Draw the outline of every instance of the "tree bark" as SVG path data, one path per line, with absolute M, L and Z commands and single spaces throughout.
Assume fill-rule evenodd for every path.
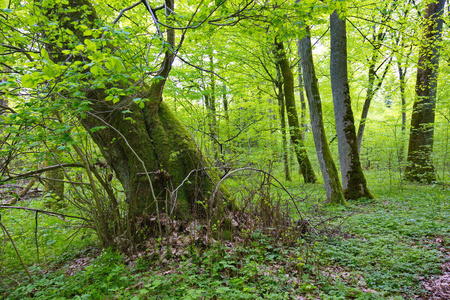
M 352 110 L 348 80 L 347 65 L 347 52 L 346 29 L 345 20 L 341 19 L 336 10 L 330 18 L 331 55 L 330 60 L 330 70 L 337 136 L 343 188 L 346 199 L 373 198 L 367 187 L 366 180 L 362 171 L 358 152 L 354 118 Z
M 434 166 L 432 161 L 436 99 L 437 81 L 438 72 L 440 43 L 443 25 L 443 21 L 442 17 L 445 4 L 444 0 L 430 2 L 426 8 L 424 20 L 424 32 L 423 43 L 420 47 L 416 84 L 415 88 L 416 98 L 414 102 L 411 123 L 409 143 L 407 158 L 407 165 L 405 171 L 406 178 L 411 181 L 416 181 L 431 182 L 436 180 Z
M 50 193 L 54 195 L 56 200 L 64 200 L 64 172 L 63 168 L 58 168 L 46 172 L 46 177 L 44 191 Z M 58 150 L 54 149 L 51 149 L 47 159 L 45 163 L 45 167 L 50 165 L 61 164 L 58 160 L 56 155 Z
M 283 43 L 276 41 L 275 42 L 277 53 L 277 62 L 279 65 L 283 77 L 285 102 L 291 138 L 303 178 L 306 183 L 315 183 L 317 180 L 309 158 L 305 149 L 300 128 L 295 102 L 294 83 L 294 78 L 285 52 Z
M 301 109 L 300 114 L 300 125 L 302 129 L 302 135 L 303 141 L 305 138 L 305 133 L 307 129 L 306 118 L 306 110 L 307 110 L 305 98 L 304 93 L 304 89 L 305 89 L 303 81 L 303 76 L 302 71 L 301 62 L 299 62 L 298 67 L 298 74 L 299 92 Z M 297 50 L 300 55 L 300 39 L 297 44 Z
M 284 98 L 283 86 L 280 68 L 277 64 L 277 78 L 276 87 L 278 92 L 277 95 L 279 110 L 280 118 L 281 132 L 282 140 L 283 158 L 285 178 L 286 181 L 292 181 L 290 173 L 288 154 L 288 149 L 286 129 L 285 103 Z
M 400 140 L 401 138 L 399 153 L 398 158 L 399 162 L 403 162 L 404 158 L 404 146 L 406 127 L 406 75 L 407 69 L 406 67 L 402 67 L 400 62 L 398 60 L 397 64 L 399 79 L 400 92 L 401 102 L 401 135 Z
M 334 162 L 329 149 L 324 127 L 321 100 L 313 61 L 309 27 L 307 27 L 307 36 L 299 41 L 299 50 L 300 54 L 306 93 L 308 102 L 312 129 L 316 151 L 324 182 L 328 201 L 334 204 L 345 204 L 345 200 L 342 188 L 337 169 Z

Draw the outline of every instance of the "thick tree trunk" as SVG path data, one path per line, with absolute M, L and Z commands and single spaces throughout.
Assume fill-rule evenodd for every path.
M 312 130 L 318 159 L 321 169 L 327 195 L 327 199 L 330 203 L 337 204 L 345 204 L 344 196 L 337 169 L 334 162 L 329 149 L 324 127 L 321 100 L 316 76 L 314 66 L 312 54 L 312 50 L 310 38 L 309 27 L 307 27 L 307 36 L 299 41 L 299 48 L 300 54 L 306 93 L 308 101 Z
M 407 180 L 416 181 L 431 182 L 436 180 L 436 177 L 432 160 L 434 131 L 437 81 L 439 58 L 439 44 L 441 37 L 443 25 L 443 21 L 442 17 L 445 4 L 445 0 L 441 0 L 432 2 L 427 5 L 425 15 L 423 44 L 420 46 L 416 85 L 415 89 L 416 93 L 411 120 L 411 125 L 407 161 L 408 163 L 405 170 Z
M 286 129 L 285 103 L 284 98 L 283 86 L 280 68 L 277 64 L 277 78 L 276 87 L 278 91 L 277 96 L 278 101 L 280 118 L 281 132 L 282 140 L 283 158 L 285 178 L 286 181 L 292 181 L 290 173 L 288 154 L 288 149 Z
M 286 54 L 283 43 L 277 41 L 275 42 L 277 53 L 277 62 L 279 65 L 283 78 L 285 102 L 291 138 L 300 168 L 302 174 L 306 183 L 315 183 L 317 180 L 309 158 L 305 149 L 300 128 L 295 102 L 294 79 Z
M 359 156 L 353 114 L 351 104 L 347 70 L 347 53 L 346 30 L 345 20 L 341 19 L 336 11 L 330 16 L 331 53 L 330 64 L 330 69 L 335 119 L 342 178 L 344 193 L 346 199 L 373 198 L 367 187 L 366 180 L 362 171 Z
M 168 107 L 159 99 L 150 99 L 142 110 L 132 101 L 124 100 L 121 104 L 121 109 L 115 109 L 103 100 L 105 95 L 101 95 L 98 91 L 90 91 L 89 99 L 99 99 L 82 123 L 101 150 L 104 157 L 114 170 L 126 192 L 129 211 L 132 216 L 139 216 L 143 213 L 152 213 L 165 211 L 169 214 L 175 213 L 179 218 L 189 218 L 196 213 L 205 214 L 202 203 L 206 205 L 210 193 L 215 187 L 214 183 L 220 179 L 212 171 L 209 164 L 201 155 L 188 131 L 170 111 Z M 125 108 L 130 110 L 132 120 L 124 121 L 122 112 Z M 107 128 L 93 132 L 90 129 L 106 124 Z M 175 194 L 169 193 L 184 183 Z M 148 96 L 148 92 L 142 91 L 142 97 Z

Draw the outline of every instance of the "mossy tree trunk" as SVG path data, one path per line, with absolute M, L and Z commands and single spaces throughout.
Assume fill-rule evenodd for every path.
M 305 134 L 307 130 L 306 115 L 306 110 L 307 110 L 305 98 L 304 93 L 304 89 L 303 76 L 302 72 L 301 63 L 299 63 L 298 66 L 298 77 L 299 89 L 300 105 L 301 109 L 300 114 L 300 125 L 302 129 L 302 138 L 305 139 Z M 298 41 L 297 48 L 297 49 L 300 54 L 300 41 Z
M 411 181 L 416 181 L 431 182 L 436 180 L 434 166 L 432 161 L 434 130 L 436 100 L 437 80 L 439 60 L 439 44 L 441 37 L 443 25 L 443 21 L 442 17 L 445 4 L 444 0 L 430 2 L 426 8 L 424 20 L 424 36 L 419 52 L 419 58 L 415 91 L 417 96 L 414 101 L 407 158 L 407 165 L 405 171 L 406 178 Z
M 300 127 L 295 101 L 294 77 L 290 67 L 289 61 L 282 42 L 275 40 L 276 52 L 276 62 L 279 66 L 283 79 L 283 88 L 290 134 L 291 138 L 300 168 L 300 170 L 306 183 L 315 183 L 317 180 L 313 169 L 305 148 Z
M 283 156 L 285 179 L 287 181 L 291 181 L 290 169 L 289 164 L 288 154 L 288 150 L 286 121 L 285 105 L 283 88 L 283 84 L 281 76 L 281 72 L 278 64 L 277 67 L 277 80 L 275 84 L 276 86 L 278 103 L 280 119 L 281 131 L 282 142 Z
M 358 150 L 354 118 L 352 110 L 348 80 L 347 65 L 347 49 L 346 28 L 345 19 L 341 19 L 336 10 L 330 18 L 331 55 L 330 60 L 330 70 L 336 129 L 343 187 L 346 199 L 373 198 L 368 189 L 366 181 L 361 167 Z
M 322 109 L 320 94 L 312 56 L 312 49 L 309 30 L 307 26 L 307 36 L 299 41 L 299 54 L 300 54 L 306 93 L 308 101 L 312 129 L 316 151 L 324 182 L 328 201 L 334 204 L 345 204 L 345 200 L 342 188 L 337 169 L 336 167 L 329 148 L 324 127 Z
M 57 168 L 46 172 L 45 174 L 47 178 L 45 180 L 45 186 L 44 188 L 45 192 L 51 193 L 55 198 L 57 200 L 64 200 L 64 172 L 63 168 Z M 57 165 L 60 163 L 57 158 L 56 148 L 54 149 L 48 154 L 48 157 L 45 163 L 45 166 L 50 165 Z

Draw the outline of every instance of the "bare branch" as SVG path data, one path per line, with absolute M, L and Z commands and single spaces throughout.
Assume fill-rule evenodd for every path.
M 69 163 L 65 164 L 60 164 L 46 167 L 36 170 L 31 171 L 26 173 L 20 174 L 16 176 L 9 177 L 3 180 L 0 180 L 0 183 L 2 183 L 16 179 L 29 177 L 52 170 L 60 168 L 71 167 L 79 167 L 84 168 L 84 165 L 79 163 Z
M 8 206 L 0 205 L 0 209 L 15 209 L 26 210 L 41 213 L 52 216 L 56 217 L 62 220 L 65 220 L 65 218 L 70 218 L 79 219 L 87 222 L 91 222 L 91 220 L 79 216 L 67 215 L 59 213 L 52 212 L 43 210 L 30 208 L 26 207 Z
M 142 3 L 142 1 L 139 1 L 135 3 L 128 7 L 121 10 L 119 14 L 113 22 L 113 24 L 116 24 L 120 19 L 123 16 L 124 12 L 125 12 L 131 9 L 132 9 Z

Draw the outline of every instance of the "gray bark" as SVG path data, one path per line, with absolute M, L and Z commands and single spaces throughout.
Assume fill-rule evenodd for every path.
M 324 127 L 321 101 L 313 60 L 311 43 L 309 33 L 309 27 L 307 27 L 307 36 L 299 41 L 299 50 L 300 54 L 306 93 L 308 102 L 312 129 L 316 151 L 322 174 L 325 186 L 327 196 L 327 200 L 331 203 L 340 204 L 345 204 L 345 201 L 342 188 L 337 169 L 334 162 L 329 149 Z
M 336 10 L 330 18 L 331 55 L 330 60 L 330 70 L 334 108 L 336 129 L 343 187 L 346 199 L 373 198 L 367 187 L 366 180 L 362 171 L 358 152 L 354 118 L 352 110 L 348 80 L 347 65 L 347 50 L 346 27 L 345 20 L 341 19 Z

